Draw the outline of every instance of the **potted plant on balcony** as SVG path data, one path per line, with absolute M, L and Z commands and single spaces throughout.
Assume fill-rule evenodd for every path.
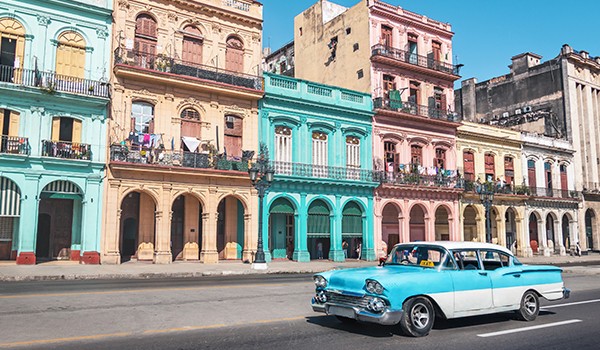
M 170 60 L 166 55 L 162 54 L 158 54 L 156 60 L 156 64 L 157 70 L 164 72 L 170 72 L 171 65 L 171 61 Z
M 93 93 L 95 88 L 93 87 L 95 86 L 91 85 L 88 87 L 88 92 L 91 93 Z

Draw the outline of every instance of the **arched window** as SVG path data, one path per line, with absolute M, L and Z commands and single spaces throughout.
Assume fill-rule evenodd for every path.
M 181 137 L 184 138 L 190 138 L 201 139 L 201 120 L 200 113 L 196 110 L 192 108 L 187 108 L 182 111 L 180 116 L 181 118 Z M 189 151 L 191 149 L 186 145 L 186 141 L 187 140 L 183 139 L 183 143 L 182 147 L 185 151 Z M 197 141 L 195 141 L 194 146 L 195 144 Z
M 537 186 L 536 175 L 536 164 L 535 160 L 531 159 L 530 158 L 527 162 L 528 174 L 528 179 L 529 187 L 533 189 L 534 191 Z
M 325 132 L 314 131 L 312 134 L 312 154 L 313 172 L 313 176 L 318 177 L 327 177 L 328 153 L 328 136 Z
M 346 161 L 347 167 L 352 168 L 360 168 L 361 164 L 360 159 L 360 139 L 355 136 L 346 136 Z
M 514 161 L 512 157 L 505 157 L 504 160 L 504 166 L 505 172 L 504 170 L 505 176 L 505 181 L 508 186 L 511 186 L 514 180 Z
M 157 38 L 157 23 L 149 14 L 140 14 L 136 19 L 136 23 L 134 43 L 135 56 L 137 65 L 143 68 L 153 69 L 156 52 Z
M 78 33 L 71 31 L 60 34 L 58 38 L 58 43 L 56 55 L 56 74 L 72 77 L 85 78 L 85 50 L 86 44 L 84 38 Z
M 131 130 L 135 132 L 142 133 L 154 133 L 154 107 L 152 104 L 144 102 L 132 102 L 131 121 Z
M 275 162 L 292 163 L 292 132 L 291 128 L 284 126 L 277 126 L 275 129 Z
M 560 172 L 561 189 L 562 191 L 563 197 L 567 197 L 568 193 L 568 179 L 567 168 L 567 164 L 561 164 L 559 168 Z
M 198 64 L 202 64 L 202 59 L 203 39 L 200 30 L 194 26 L 189 25 L 184 28 L 183 32 L 184 36 L 183 38 L 182 55 L 182 60 L 187 63 Z
M 226 52 L 226 69 L 231 71 L 238 72 L 243 72 L 244 62 L 243 63 L 244 46 L 242 40 L 235 36 L 231 36 L 227 38 L 226 45 L 227 45 Z
M 18 69 L 23 68 L 24 60 L 25 30 L 24 26 L 19 22 L 12 18 L 2 18 L 0 21 L 0 69 L 0 81 L 19 83 L 21 75 L 17 70 L 16 72 L 11 69 L 2 67 L 10 67 Z
M 475 181 L 475 173 L 474 154 L 473 152 L 465 151 L 463 153 L 463 159 L 464 177 L 466 181 Z
M 494 154 L 490 153 L 486 153 L 484 157 L 485 175 L 485 181 L 488 182 L 494 182 L 495 180 L 495 158 Z

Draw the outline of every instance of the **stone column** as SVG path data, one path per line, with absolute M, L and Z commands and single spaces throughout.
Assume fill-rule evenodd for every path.
M 120 264 L 120 253 L 121 216 L 122 212 L 120 206 L 120 202 L 122 198 L 118 184 L 114 184 L 109 181 L 105 198 L 105 222 L 103 226 L 107 228 L 103 232 L 102 237 L 103 243 L 101 263 L 104 264 Z
M 366 216 L 367 215 L 363 215 L 362 221 L 363 227 L 363 250 L 362 254 L 364 259 L 368 261 L 373 261 L 377 260 L 377 255 L 375 249 L 374 239 L 373 235 L 369 234 L 372 230 L 368 227 L 368 220 Z M 373 198 L 367 198 L 367 213 L 373 213 Z
M 345 261 L 343 251 L 341 247 L 342 237 L 342 219 L 341 196 L 336 194 L 335 199 L 335 205 L 333 209 L 333 213 L 330 217 L 331 232 L 330 236 L 331 238 L 329 255 L 329 259 L 338 262 Z M 360 255 L 364 255 L 365 248 L 364 250 L 365 243 L 363 238 L 363 251 Z
M 170 264 L 172 261 L 172 256 L 170 247 L 171 243 L 170 224 L 172 217 L 172 210 L 167 210 L 168 218 L 166 219 L 163 211 L 156 211 L 155 213 L 156 227 L 157 229 L 155 233 L 155 241 L 154 264 Z
M 19 228 L 16 263 L 26 265 L 34 265 L 36 262 L 35 250 L 36 252 L 36 237 L 38 221 L 39 201 L 38 195 L 39 176 L 35 176 L 25 175 L 25 186 L 20 187 L 21 195 L 21 205 L 20 209 L 21 215 L 19 222 Z M 24 219 L 29 216 L 29 219 Z
M 252 262 L 255 251 L 250 248 L 254 246 L 250 240 L 252 239 L 253 235 L 250 234 L 251 227 L 251 223 L 252 215 L 250 214 L 244 214 L 244 230 L 245 234 L 244 236 L 249 238 L 244 240 L 244 248 L 242 254 L 242 260 L 245 262 Z M 268 240 L 264 246 L 265 252 L 265 261 L 270 262 L 272 258 L 268 246 Z
M 307 193 L 300 193 L 300 202 L 297 216 L 295 222 L 295 231 L 293 260 L 300 262 L 310 262 L 310 255 L 307 249 L 307 212 L 306 199 Z
M 209 199 L 207 207 L 208 212 L 202 214 L 203 221 L 202 244 L 202 249 L 200 255 L 201 262 L 206 263 L 217 263 L 219 259 L 217 248 L 217 227 L 218 215 L 216 203 L 212 203 L 215 199 L 212 192 Z

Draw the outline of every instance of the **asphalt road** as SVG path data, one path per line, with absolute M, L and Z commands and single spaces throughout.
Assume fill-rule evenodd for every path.
M 545 307 L 535 322 L 515 321 L 510 313 L 443 321 L 438 320 L 429 336 L 422 338 L 404 337 L 396 328 L 362 324 L 342 325 L 335 318 L 312 312 L 309 302 L 314 290 L 310 275 L 261 276 L 240 276 L 192 279 L 26 282 L 0 284 L 0 348 L 43 349 L 328 349 L 386 349 L 391 348 L 418 349 L 600 349 L 597 338 L 600 328 L 597 316 L 600 312 L 600 280 L 598 275 L 582 275 L 564 274 L 565 283 L 572 291 L 571 299 L 555 303 L 541 302 Z

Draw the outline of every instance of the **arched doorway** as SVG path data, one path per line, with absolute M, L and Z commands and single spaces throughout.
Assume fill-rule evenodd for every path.
M 295 243 L 294 239 L 295 231 L 295 209 L 292 203 L 287 198 L 277 198 L 272 203 L 269 210 L 269 247 L 271 250 L 272 259 L 287 259 L 291 260 L 293 257 Z
M 363 212 L 360 206 L 355 202 L 348 202 L 345 206 L 342 212 L 342 240 L 345 240 L 348 244 L 348 254 L 347 258 L 359 258 L 358 246 L 360 245 L 362 249 L 363 225 Z
M 421 205 L 414 205 L 410 211 L 410 242 L 421 241 L 426 241 L 425 230 L 425 213 Z
M 464 210 L 463 217 L 463 221 L 464 241 L 477 241 L 479 236 L 478 237 L 477 216 L 477 211 L 472 205 L 468 205 Z
M 21 196 L 20 190 L 16 184 L 11 180 L 5 177 L 0 177 L 0 260 L 8 260 L 16 258 L 17 236 L 19 224 Z
M 530 246 L 532 250 L 533 253 L 538 253 L 539 251 L 539 245 L 538 218 L 536 214 L 535 213 L 531 213 L 529 217 L 529 232 Z
M 121 262 L 125 262 L 134 259 L 141 261 L 152 261 L 154 257 L 155 236 L 156 224 L 155 219 L 156 205 L 154 200 L 148 193 L 135 191 L 127 194 L 121 201 L 120 236 L 120 246 Z
M 400 242 L 400 226 L 399 224 L 400 210 L 396 204 L 393 203 L 389 203 L 384 206 L 382 213 L 382 239 L 387 245 L 387 253 L 389 254 L 394 245 Z
M 202 233 L 202 207 L 199 201 L 193 195 L 185 194 L 177 197 L 174 201 L 172 205 L 171 234 L 171 251 L 173 260 L 195 260 L 199 259 L 199 253 L 201 245 Z
M 557 252 L 557 248 L 558 248 L 558 252 L 560 252 L 560 246 L 559 242 L 556 238 L 557 233 L 555 231 L 554 227 L 555 222 L 555 218 L 552 214 L 548 214 L 546 218 L 546 231 L 547 245 L 550 250 L 555 253 Z
M 571 246 L 570 227 L 570 218 L 568 214 L 564 214 L 562 218 L 562 225 L 563 245 L 567 251 L 568 250 L 569 250 Z
M 593 250 L 594 248 L 593 240 L 594 234 L 594 226 L 596 225 L 596 221 L 595 214 L 592 209 L 588 209 L 585 214 L 585 228 L 587 244 L 587 249 L 589 250 Z
M 311 259 L 329 259 L 331 226 L 331 212 L 329 207 L 323 200 L 315 200 L 310 205 L 308 209 L 307 232 L 307 245 Z
M 450 240 L 450 227 L 448 217 L 449 219 L 449 210 L 445 206 L 441 206 L 436 209 L 435 216 L 435 240 L 440 241 L 446 241 Z
M 505 231 L 506 247 L 516 253 L 517 244 L 516 243 L 516 211 L 511 207 L 506 210 L 505 217 Z
M 50 183 L 44 187 L 40 194 L 39 208 L 38 213 L 38 234 L 36 234 L 36 261 L 42 261 L 54 259 L 63 260 L 80 260 L 81 238 L 81 234 L 82 204 L 83 194 L 80 188 L 72 182 L 64 180 L 58 180 Z M 40 225 L 43 221 L 44 225 Z
M 221 200 L 218 206 L 217 244 L 217 250 L 219 255 L 219 259 L 226 260 L 241 260 L 244 246 L 245 230 L 245 221 L 244 223 L 245 209 L 243 203 L 237 198 L 233 196 L 227 196 Z

